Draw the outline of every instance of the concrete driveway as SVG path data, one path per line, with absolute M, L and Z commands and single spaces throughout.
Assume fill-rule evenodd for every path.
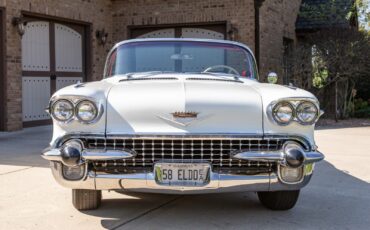
M 71 191 L 60 186 L 55 182 L 48 167 L 48 163 L 39 157 L 41 149 L 47 146 L 51 134 L 51 127 L 45 126 L 12 133 L 0 133 L 0 229 L 158 229 L 370 229 L 370 127 L 321 129 L 316 132 L 317 143 L 320 150 L 326 154 L 326 160 L 316 166 L 317 171 L 310 184 L 302 191 L 301 196 L 295 208 L 289 211 L 280 212 L 267 210 L 259 204 L 257 197 L 254 193 L 241 193 L 183 196 L 178 196 L 143 194 L 124 195 L 113 192 L 103 192 L 104 200 L 100 209 L 95 211 L 79 212 L 72 207 L 71 200 Z

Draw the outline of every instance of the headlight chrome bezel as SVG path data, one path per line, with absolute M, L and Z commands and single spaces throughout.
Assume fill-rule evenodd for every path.
M 83 124 L 92 124 L 97 122 L 101 117 L 104 112 L 104 107 L 102 102 L 99 102 L 92 98 L 79 96 L 73 96 L 66 95 L 68 96 L 60 96 L 54 97 L 50 100 L 49 107 L 49 113 L 52 117 L 54 119 L 60 124 L 67 124 L 73 121 L 76 121 Z M 53 106 L 59 101 L 68 101 L 73 107 L 73 114 L 71 118 L 67 120 L 64 121 L 59 119 L 54 115 L 53 110 Z M 90 102 L 93 105 L 97 112 L 95 117 L 91 120 L 89 121 L 85 121 L 81 119 L 78 117 L 78 113 L 77 106 L 81 103 L 86 101 Z
M 96 118 L 97 118 L 99 114 L 99 110 L 97 106 L 93 101 L 85 99 L 86 100 L 81 100 L 76 104 L 75 109 L 75 115 L 79 122 L 80 121 L 81 123 L 88 124 L 94 122 Z M 95 114 L 93 118 L 89 120 L 83 120 L 79 114 L 79 108 L 83 103 L 87 103 L 91 104 L 94 110 L 95 110 Z
M 68 122 L 72 120 L 75 114 L 75 111 L 73 103 L 69 100 L 65 99 L 60 99 L 52 102 L 50 108 L 50 114 L 53 118 L 59 122 L 67 123 Z M 72 112 L 71 116 L 67 119 L 63 120 L 59 118 L 55 115 L 55 110 L 54 110 L 58 103 L 62 103 L 60 102 L 64 102 L 71 105 L 71 112 Z
M 286 125 L 290 124 L 293 119 L 294 119 L 295 115 L 295 109 L 293 105 L 290 102 L 286 101 L 281 101 L 277 103 L 272 107 L 272 116 L 276 123 L 278 123 L 280 125 Z M 281 121 L 281 120 L 277 115 L 277 109 L 278 111 L 279 107 L 282 107 L 285 106 L 290 107 L 290 108 L 292 112 L 291 116 L 289 120 L 290 121 L 285 122 Z
M 303 101 L 298 104 L 297 105 L 295 110 L 296 110 L 295 114 L 296 114 L 297 121 L 302 124 L 306 125 L 310 125 L 314 124 L 317 120 L 319 116 L 320 112 L 320 111 L 317 105 L 314 103 L 310 101 Z M 310 121 L 304 121 L 300 118 L 299 114 L 300 112 L 298 111 L 300 107 L 304 105 L 305 104 L 310 104 L 316 109 L 314 118 Z
M 319 102 L 316 100 L 312 98 L 284 98 L 273 102 L 269 105 L 267 113 L 270 120 L 277 124 L 281 126 L 286 126 L 294 122 L 298 123 L 298 124 L 306 126 L 315 124 L 323 113 L 319 108 Z M 315 116 L 313 120 L 309 122 L 305 122 L 298 118 L 297 110 L 303 103 L 310 103 L 315 106 L 316 111 Z M 291 105 L 293 109 L 293 115 L 292 119 L 288 122 L 287 123 L 281 122 L 276 118 L 274 113 L 277 106 L 281 104 L 286 104 L 284 103 Z

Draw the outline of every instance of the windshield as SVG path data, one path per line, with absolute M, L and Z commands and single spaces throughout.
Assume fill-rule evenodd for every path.
M 111 53 L 107 63 L 105 75 L 107 77 L 117 75 L 158 71 L 159 72 L 194 73 L 220 73 L 236 75 L 241 77 L 256 78 L 257 76 L 254 60 L 251 54 L 245 49 L 237 45 L 212 42 L 186 41 L 144 41 L 142 42 L 135 42 L 123 44 L 117 48 Z

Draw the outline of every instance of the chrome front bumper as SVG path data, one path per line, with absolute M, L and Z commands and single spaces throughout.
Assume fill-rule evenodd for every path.
M 58 183 L 63 186 L 74 189 L 110 190 L 121 190 L 129 192 L 142 192 L 155 193 L 178 194 L 191 194 L 214 193 L 231 192 L 254 191 L 269 191 L 292 190 L 297 190 L 307 185 L 311 178 L 313 171 L 314 170 L 306 171 L 302 181 L 296 184 L 288 184 L 281 182 L 277 174 L 275 173 L 252 175 L 242 175 L 222 174 L 211 172 L 210 181 L 207 185 L 196 187 L 166 186 L 157 184 L 155 180 L 154 173 L 116 174 L 108 174 L 100 173 L 98 174 L 92 171 L 88 172 L 84 179 L 77 181 L 70 181 L 65 179 L 62 174 L 62 164 L 59 162 L 51 162 L 51 167 L 53 175 Z
M 269 191 L 296 190 L 302 188 L 310 181 L 313 171 L 314 163 L 324 159 L 324 155 L 308 145 L 306 150 L 301 149 L 304 153 L 303 163 L 304 171 L 302 179 L 296 183 L 286 183 L 280 179 L 280 166 L 276 171 L 269 173 L 260 173 L 255 175 L 218 173 L 211 170 L 210 174 L 209 183 L 203 186 L 195 187 L 161 185 L 156 182 L 154 172 L 117 174 L 98 173 L 93 170 L 86 170 L 83 179 L 75 181 L 68 180 L 64 178 L 62 170 L 63 158 L 62 160 L 61 147 L 63 140 L 59 143 L 46 150 L 42 153 L 42 157 L 50 161 L 53 174 L 58 183 L 65 187 L 76 189 L 109 190 L 120 190 L 138 192 L 163 193 L 176 194 L 191 194 L 210 193 L 229 192 L 252 191 Z M 81 163 L 97 162 L 101 161 L 123 159 L 135 157 L 135 152 L 123 150 L 97 150 L 84 148 L 81 154 Z M 270 151 L 249 151 L 234 152 L 233 158 L 242 160 L 266 162 L 275 162 L 279 165 L 286 166 L 287 162 L 286 156 L 282 150 Z

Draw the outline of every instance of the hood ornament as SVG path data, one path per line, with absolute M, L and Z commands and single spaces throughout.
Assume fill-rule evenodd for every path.
M 168 114 L 162 115 L 158 115 L 158 117 L 165 121 L 185 127 L 186 127 L 196 122 L 204 119 L 210 116 L 211 115 L 204 115 L 197 112 L 187 111 L 183 111 L 185 112 L 175 112 Z
M 172 113 L 173 118 L 197 118 L 198 114 L 197 112 L 176 112 Z

